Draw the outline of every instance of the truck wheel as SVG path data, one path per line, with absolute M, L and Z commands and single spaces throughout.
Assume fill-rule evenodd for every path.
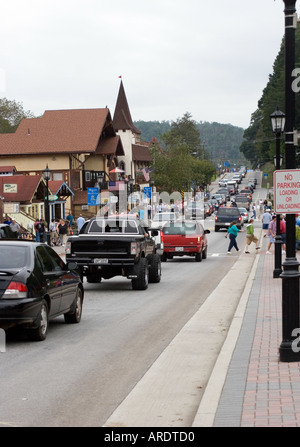
M 197 262 L 201 262 L 202 260 L 202 252 L 198 252 L 200 253 L 196 253 L 195 257 L 195 261 Z
M 163 253 L 161 256 L 161 260 L 162 262 L 166 262 L 167 261 L 167 257 L 166 253 Z
M 158 254 L 154 254 L 151 258 L 151 262 L 149 274 L 149 282 L 152 283 L 159 283 L 161 279 L 161 260 L 159 255 Z
M 148 287 L 149 276 L 148 267 L 148 262 L 146 258 L 141 258 L 139 263 L 137 267 L 138 273 L 138 278 L 134 279 L 132 279 L 132 289 L 135 290 L 146 290 Z
M 100 283 L 101 281 L 101 276 L 98 274 L 94 273 L 90 273 L 86 275 L 87 279 L 87 282 L 90 283 Z

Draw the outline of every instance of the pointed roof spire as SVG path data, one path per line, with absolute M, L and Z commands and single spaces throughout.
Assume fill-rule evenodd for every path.
M 134 125 L 132 120 L 131 115 L 126 96 L 122 80 L 121 80 L 119 92 L 116 104 L 113 120 L 113 124 L 115 131 L 122 130 L 130 130 L 134 133 L 140 135 L 141 133 Z

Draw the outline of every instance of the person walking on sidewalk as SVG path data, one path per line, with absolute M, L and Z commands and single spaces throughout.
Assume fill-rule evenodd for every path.
M 236 225 L 237 223 L 236 221 L 232 221 L 227 231 L 227 233 L 225 237 L 227 237 L 229 233 L 229 235 L 230 241 L 227 253 L 230 254 L 231 254 L 231 250 L 233 247 L 237 250 L 235 251 L 239 251 L 239 249 L 237 245 L 236 238 L 238 234 L 239 230 L 240 231 Z
M 254 227 L 253 225 L 254 219 L 250 218 L 249 223 L 247 226 L 246 235 L 246 244 L 245 253 L 249 254 L 249 247 L 253 241 L 256 245 L 256 249 L 257 251 L 260 247 L 258 245 L 259 242 L 257 237 L 254 234 Z
M 262 228 L 264 232 L 264 236 L 265 238 L 268 233 L 268 229 L 270 221 L 271 223 L 272 218 L 271 214 L 270 209 L 269 209 L 265 211 L 262 216 Z
M 268 229 L 269 243 L 267 249 L 266 254 L 271 254 L 271 251 L 270 251 L 272 243 L 275 243 L 276 229 L 276 215 L 274 215 L 271 217 L 271 221 L 269 224 Z

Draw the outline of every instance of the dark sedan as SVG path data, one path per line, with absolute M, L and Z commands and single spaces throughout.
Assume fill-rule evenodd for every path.
M 83 289 L 76 263 L 65 264 L 61 258 L 52 248 L 45 244 L 20 239 L 14 241 L 2 239 L 0 243 L 0 327 L 4 329 L 19 325 L 26 329 L 30 339 L 40 341 L 46 338 L 48 329 L 49 319 L 63 314 L 66 323 L 79 323 L 81 319 L 83 298 Z

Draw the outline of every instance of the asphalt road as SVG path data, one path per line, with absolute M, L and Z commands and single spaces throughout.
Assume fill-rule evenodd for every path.
M 7 334 L 6 353 L 1 353 L 0 386 L 0 425 L 30 426 L 101 426 L 155 361 L 161 353 L 185 324 L 201 306 L 213 289 L 235 262 L 235 256 L 230 257 L 226 256 L 227 242 L 223 232 L 215 233 L 208 234 L 210 247 L 208 259 L 198 263 L 192 258 L 176 258 L 163 264 L 162 279 L 159 284 L 150 284 L 146 291 L 133 291 L 129 280 L 118 278 L 105 281 L 100 284 L 85 284 L 85 296 L 82 322 L 78 325 L 66 325 L 62 317 L 52 321 L 46 342 L 29 342 L 22 333 L 15 331 Z
M 193 258 L 176 258 L 162 264 L 162 281 L 158 284 L 150 284 L 146 291 L 133 291 L 129 280 L 121 278 L 110 279 L 99 284 L 85 284 L 85 296 L 82 322 L 78 325 L 66 325 L 62 316 L 51 322 L 47 339 L 43 342 L 31 342 L 21 333 L 15 330 L 7 334 L 6 353 L 0 353 L 1 364 L 0 373 L 0 426 L 39 427 L 98 427 L 102 426 L 170 344 L 185 325 L 197 312 L 216 287 L 236 263 L 240 254 L 227 255 L 228 240 L 224 238 L 225 231 L 212 232 L 208 236 L 209 245 L 208 258 L 200 263 L 195 262 Z M 215 360 L 217 350 L 212 352 L 203 379 L 204 386 Z M 181 418 L 181 425 L 191 426 L 193 416 L 190 412 Z M 200 403 L 202 388 L 193 397 L 193 410 Z M 216 321 L 223 320 L 217 307 L 214 311 Z M 205 226 L 213 229 L 213 219 L 206 219 Z M 231 321 L 227 321 L 219 331 L 225 333 Z M 239 236 L 242 249 L 244 235 Z

